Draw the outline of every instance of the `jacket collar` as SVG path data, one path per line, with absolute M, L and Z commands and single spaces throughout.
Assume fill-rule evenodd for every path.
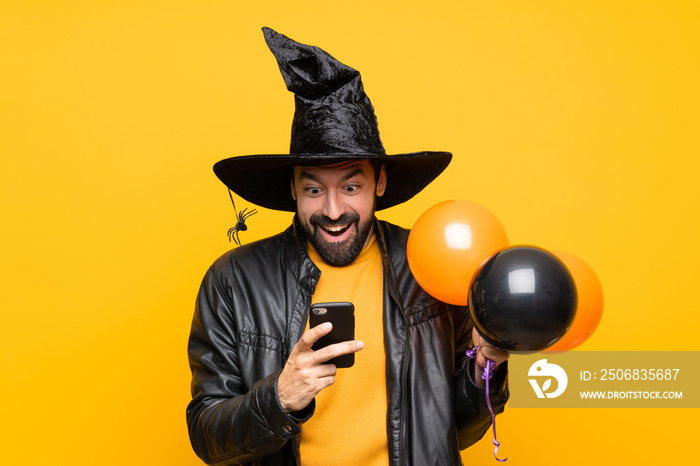
M 284 259 L 288 269 L 294 276 L 303 288 L 309 293 L 313 293 L 320 277 L 321 272 L 309 257 L 307 249 L 307 240 L 299 221 L 298 217 L 295 213 L 292 224 L 284 233 L 283 237 L 284 255 Z

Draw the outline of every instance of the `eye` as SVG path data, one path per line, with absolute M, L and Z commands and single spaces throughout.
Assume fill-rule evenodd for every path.
M 360 185 L 356 184 L 348 184 L 350 185 L 346 185 L 343 187 L 343 191 L 347 194 L 354 194 L 359 191 L 360 187 Z
M 315 197 L 321 194 L 322 190 L 318 187 L 314 186 L 309 186 L 311 187 L 305 187 L 304 189 L 305 193 L 309 196 Z

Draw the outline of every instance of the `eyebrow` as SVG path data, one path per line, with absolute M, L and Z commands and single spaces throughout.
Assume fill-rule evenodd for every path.
M 351 171 L 343 176 L 340 181 L 346 181 L 350 179 L 359 174 L 364 175 L 363 169 L 357 168 Z M 301 171 L 299 175 L 300 179 L 305 178 L 309 179 L 316 182 L 321 182 L 320 178 L 313 174 L 305 171 Z
M 356 168 L 356 169 L 350 172 L 342 177 L 342 181 L 346 181 L 350 179 L 359 174 L 364 175 L 364 171 L 359 168 Z
M 306 178 L 316 182 L 320 182 L 320 179 L 316 176 L 312 174 L 305 171 L 301 171 L 299 175 L 300 180 L 301 179 Z

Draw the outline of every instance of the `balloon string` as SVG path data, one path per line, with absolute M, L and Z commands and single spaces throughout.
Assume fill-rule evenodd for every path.
M 481 377 L 485 382 L 485 388 L 487 405 L 492 418 L 493 440 L 493 444 L 495 445 L 494 452 L 494 458 L 500 462 L 506 462 L 508 458 L 500 459 L 497 456 L 500 444 L 497 440 L 496 431 L 496 417 L 491 405 L 490 398 L 489 381 L 492 376 L 492 372 L 495 368 L 495 361 L 485 358 L 483 366 L 483 371 Z M 481 347 L 477 346 L 473 348 L 466 351 L 466 354 L 469 358 L 476 359 L 477 350 Z M 475 378 L 477 370 L 475 365 Z

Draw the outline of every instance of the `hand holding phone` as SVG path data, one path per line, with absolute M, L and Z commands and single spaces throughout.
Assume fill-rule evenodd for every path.
M 335 348 L 326 350 L 328 354 L 320 357 L 313 348 L 319 340 L 333 331 L 321 323 L 307 330 L 293 348 L 278 379 L 278 393 L 280 404 L 286 413 L 298 411 L 306 407 L 320 391 L 334 383 L 337 367 L 329 364 L 323 358 L 331 358 L 333 354 L 352 353 L 362 350 L 364 346 L 363 342 L 353 340 L 352 336 L 345 342 L 346 335 L 339 336 L 341 341 Z M 339 328 L 351 328 L 354 334 L 354 325 L 348 326 L 340 323 Z M 320 310 L 316 314 L 315 321 L 325 314 Z M 331 343 L 336 343 L 337 338 L 333 338 Z M 328 322 L 336 319 L 327 317 Z M 314 315 L 313 311 L 310 315 Z

